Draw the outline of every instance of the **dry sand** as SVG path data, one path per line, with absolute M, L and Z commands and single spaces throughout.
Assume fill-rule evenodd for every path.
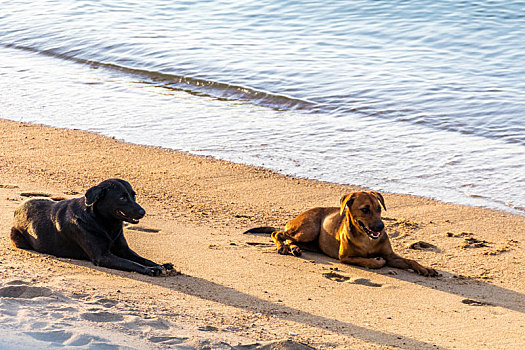
M 352 187 L 282 176 L 267 170 L 157 148 L 127 144 L 114 139 L 79 131 L 59 129 L 0 120 L 1 143 L 0 154 L 0 325 L 0 348 L 82 348 L 267 349 L 302 349 L 307 345 L 321 349 L 525 349 L 525 238 L 525 217 L 492 210 L 443 203 L 420 197 L 384 193 L 387 207 L 385 222 L 395 250 L 399 253 L 439 270 L 442 277 L 425 278 L 408 271 L 386 268 L 371 270 L 345 265 L 319 254 L 306 253 L 300 258 L 278 255 L 267 235 L 242 235 L 245 229 L 258 225 L 282 226 L 288 220 L 309 207 L 337 205 L 342 194 L 356 190 Z M 133 185 L 147 214 L 139 224 L 126 226 L 125 234 L 131 247 L 142 255 L 159 262 L 173 262 L 183 275 L 157 278 L 96 267 L 88 262 L 57 258 L 13 248 L 8 238 L 14 209 L 31 193 L 75 197 L 102 180 L 113 177 L 125 178 Z

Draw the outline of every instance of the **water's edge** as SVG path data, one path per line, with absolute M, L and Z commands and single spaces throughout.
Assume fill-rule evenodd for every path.
M 45 128 L 69 130 L 76 132 L 82 132 L 100 136 L 107 138 L 115 139 L 120 143 L 140 147 L 155 149 L 163 149 L 167 151 L 204 159 L 213 159 L 223 164 L 233 164 L 240 165 L 256 169 L 264 169 L 265 171 L 269 171 L 276 176 L 280 176 L 289 178 L 298 179 L 315 183 L 331 184 L 351 187 L 366 190 L 373 190 L 363 185 L 343 183 L 293 175 L 281 172 L 274 169 L 268 168 L 261 166 L 253 165 L 222 159 L 212 155 L 200 155 L 195 153 L 177 150 L 171 148 L 160 146 L 143 144 L 131 142 L 121 139 L 117 139 L 113 136 L 110 136 L 103 133 L 77 129 L 65 128 L 57 127 L 40 123 L 33 123 L 16 121 L 16 120 L 3 117 L 0 117 L 0 121 L 7 122 L 13 122 L 22 125 L 26 124 L 45 127 Z M 432 201 L 456 206 L 477 208 L 494 212 L 499 213 L 503 216 L 508 215 L 525 216 L 525 215 L 518 211 L 514 212 L 510 210 L 504 210 L 481 206 L 471 205 L 445 201 L 431 197 L 424 196 L 415 194 L 411 194 L 396 192 L 380 191 L 384 194 L 400 195 L 404 196 L 427 199 Z
M 282 174 L 332 183 L 366 186 L 384 192 L 409 194 L 451 203 L 497 209 L 524 215 L 523 200 L 525 194 L 516 190 L 524 180 L 519 175 L 525 161 L 522 146 L 479 137 L 434 130 L 408 122 L 385 121 L 380 118 L 365 118 L 357 113 L 340 116 L 327 113 L 310 113 L 300 108 L 286 109 L 257 105 L 236 96 L 220 98 L 182 88 L 167 89 L 165 82 L 152 82 L 148 72 L 122 69 L 31 50 L 5 47 L 0 53 L 0 75 L 9 83 L 0 85 L 0 118 L 72 129 L 79 129 L 121 139 L 130 143 L 155 146 L 270 169 Z M 277 95 L 268 95 L 271 101 Z

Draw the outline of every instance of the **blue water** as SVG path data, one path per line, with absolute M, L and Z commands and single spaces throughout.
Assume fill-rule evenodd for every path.
M 286 1 L 69 1 L 12 1 L 0 4 L 0 117 L 94 131 L 137 143 L 157 145 L 271 168 L 285 173 L 335 182 L 362 185 L 379 190 L 423 195 L 451 202 L 525 213 L 525 18 L 525 2 L 513 1 Z

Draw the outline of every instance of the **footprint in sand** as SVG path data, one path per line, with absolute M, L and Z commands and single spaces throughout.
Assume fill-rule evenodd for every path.
M 81 313 L 80 316 L 82 319 L 94 322 L 116 322 L 121 321 L 124 319 L 123 315 L 119 314 L 112 313 L 104 311 L 99 311 L 101 312 L 91 312 Z
M 171 326 L 170 322 L 165 320 L 161 318 L 148 319 L 144 319 L 138 316 L 131 316 L 127 315 L 124 323 L 119 323 L 123 327 L 132 330 L 141 330 L 148 333 L 152 331 L 159 330 L 170 330 Z
M 189 338 L 185 337 L 165 336 L 155 336 L 148 338 L 148 340 L 154 343 L 160 343 L 164 345 L 175 345 L 180 344 L 187 340 Z
M 75 334 L 71 332 L 63 330 L 55 330 L 51 331 L 41 331 L 25 332 L 23 333 L 37 340 L 63 346 L 83 346 L 90 345 L 90 348 L 97 349 L 117 349 L 121 347 L 115 345 L 109 344 L 108 340 L 95 335 L 81 334 Z
M 256 348 L 253 349 L 260 350 L 270 350 L 274 349 L 291 350 L 315 350 L 315 348 L 303 343 L 297 342 L 290 340 L 279 340 L 281 341 L 276 341 L 267 343 L 256 347 Z
M 349 283 L 354 284 L 362 285 L 370 287 L 381 287 L 384 285 L 377 283 L 373 282 L 368 279 L 364 278 L 358 278 L 349 282 Z
M 100 348 L 106 348 L 114 345 L 107 344 L 109 340 L 96 336 L 82 334 L 78 334 L 73 336 L 63 345 L 74 346 L 84 346 L 90 344 L 90 348 L 96 348 L 96 346 L 100 346 Z
M 332 271 L 333 272 L 323 273 L 324 277 L 333 281 L 340 282 L 342 282 L 351 281 L 348 283 L 362 285 L 370 287 L 381 287 L 384 285 L 377 283 L 373 282 L 368 279 L 364 278 L 359 278 L 353 279 L 351 280 L 350 281 L 350 277 L 345 276 Z
M 494 243 L 475 238 L 473 233 L 467 232 L 462 232 L 458 234 L 453 233 L 451 232 L 447 232 L 447 237 L 459 238 L 463 238 L 463 240 L 459 247 L 462 249 L 479 248 L 488 247 Z
M 422 241 L 418 241 L 413 243 L 408 246 L 409 249 L 420 250 L 424 250 L 431 251 L 440 252 L 440 249 L 436 246 L 430 243 Z
M 38 297 L 47 297 L 53 295 L 53 291 L 51 289 L 44 287 L 33 287 L 25 285 L 14 285 L 0 288 L 0 297 L 15 298 L 23 298 L 30 299 Z
M 113 307 L 118 304 L 118 301 L 106 298 L 101 298 L 99 299 L 87 302 L 86 303 L 86 304 L 90 304 L 93 305 L 93 304 L 100 305 L 106 308 L 110 308 Z
M 151 329 L 162 330 L 166 330 L 170 329 L 171 326 L 170 326 L 169 322 L 159 318 L 160 319 L 147 320 L 143 320 L 143 323 L 149 327 L 153 328 Z
M 498 255 L 512 250 L 519 245 L 519 241 L 510 239 L 512 240 L 507 240 L 504 244 L 499 246 L 499 247 L 492 249 L 483 253 L 485 255 Z
M 118 322 L 124 319 L 124 315 L 101 311 L 101 307 L 109 308 L 114 306 L 119 302 L 114 300 L 105 298 L 97 298 L 91 305 L 96 304 L 97 310 L 79 312 L 78 305 L 81 309 L 91 306 L 68 298 L 59 293 L 48 288 L 32 286 L 30 282 L 19 280 L 11 280 L 0 285 L 0 324 L 7 329 L 11 329 L 10 335 L 17 339 L 25 339 L 26 344 L 37 344 L 34 348 L 54 348 L 63 347 L 70 348 L 77 347 L 95 349 L 119 349 L 123 347 L 115 339 L 111 340 L 103 338 L 98 334 L 99 330 L 98 326 L 87 327 L 78 323 L 81 319 L 99 323 L 106 322 Z M 145 320 L 149 325 L 148 331 L 157 329 L 164 331 L 170 328 L 156 320 Z M 0 349 L 3 345 L 0 341 Z
M 344 276 L 335 272 L 329 272 L 321 274 L 324 276 L 324 277 L 333 281 L 340 282 L 344 282 L 349 280 L 350 278 L 346 276 Z
M 464 239 L 464 241 L 460 246 L 461 249 L 477 248 L 488 247 L 491 243 L 487 241 L 483 240 L 480 240 L 473 237 L 469 237 Z
M 62 330 L 57 330 L 53 331 L 30 332 L 24 332 L 28 335 L 35 339 L 42 341 L 62 344 L 63 343 L 71 338 L 73 334 L 69 332 Z
M 382 219 L 388 222 L 387 225 L 389 229 L 389 237 L 398 239 L 409 235 L 415 231 L 420 228 L 420 224 L 407 219 L 401 218 L 396 219 L 396 218 L 383 217 Z

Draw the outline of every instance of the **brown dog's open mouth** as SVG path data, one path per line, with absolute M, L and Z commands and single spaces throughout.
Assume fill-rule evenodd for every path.
M 381 236 L 381 232 L 376 232 L 369 229 L 360 221 L 358 221 L 358 223 L 362 230 L 372 239 L 377 239 Z
M 119 210 L 117 212 L 118 216 L 120 216 L 122 220 L 126 221 L 130 223 L 135 224 L 139 223 L 139 219 L 137 219 L 130 217 L 123 212 Z

